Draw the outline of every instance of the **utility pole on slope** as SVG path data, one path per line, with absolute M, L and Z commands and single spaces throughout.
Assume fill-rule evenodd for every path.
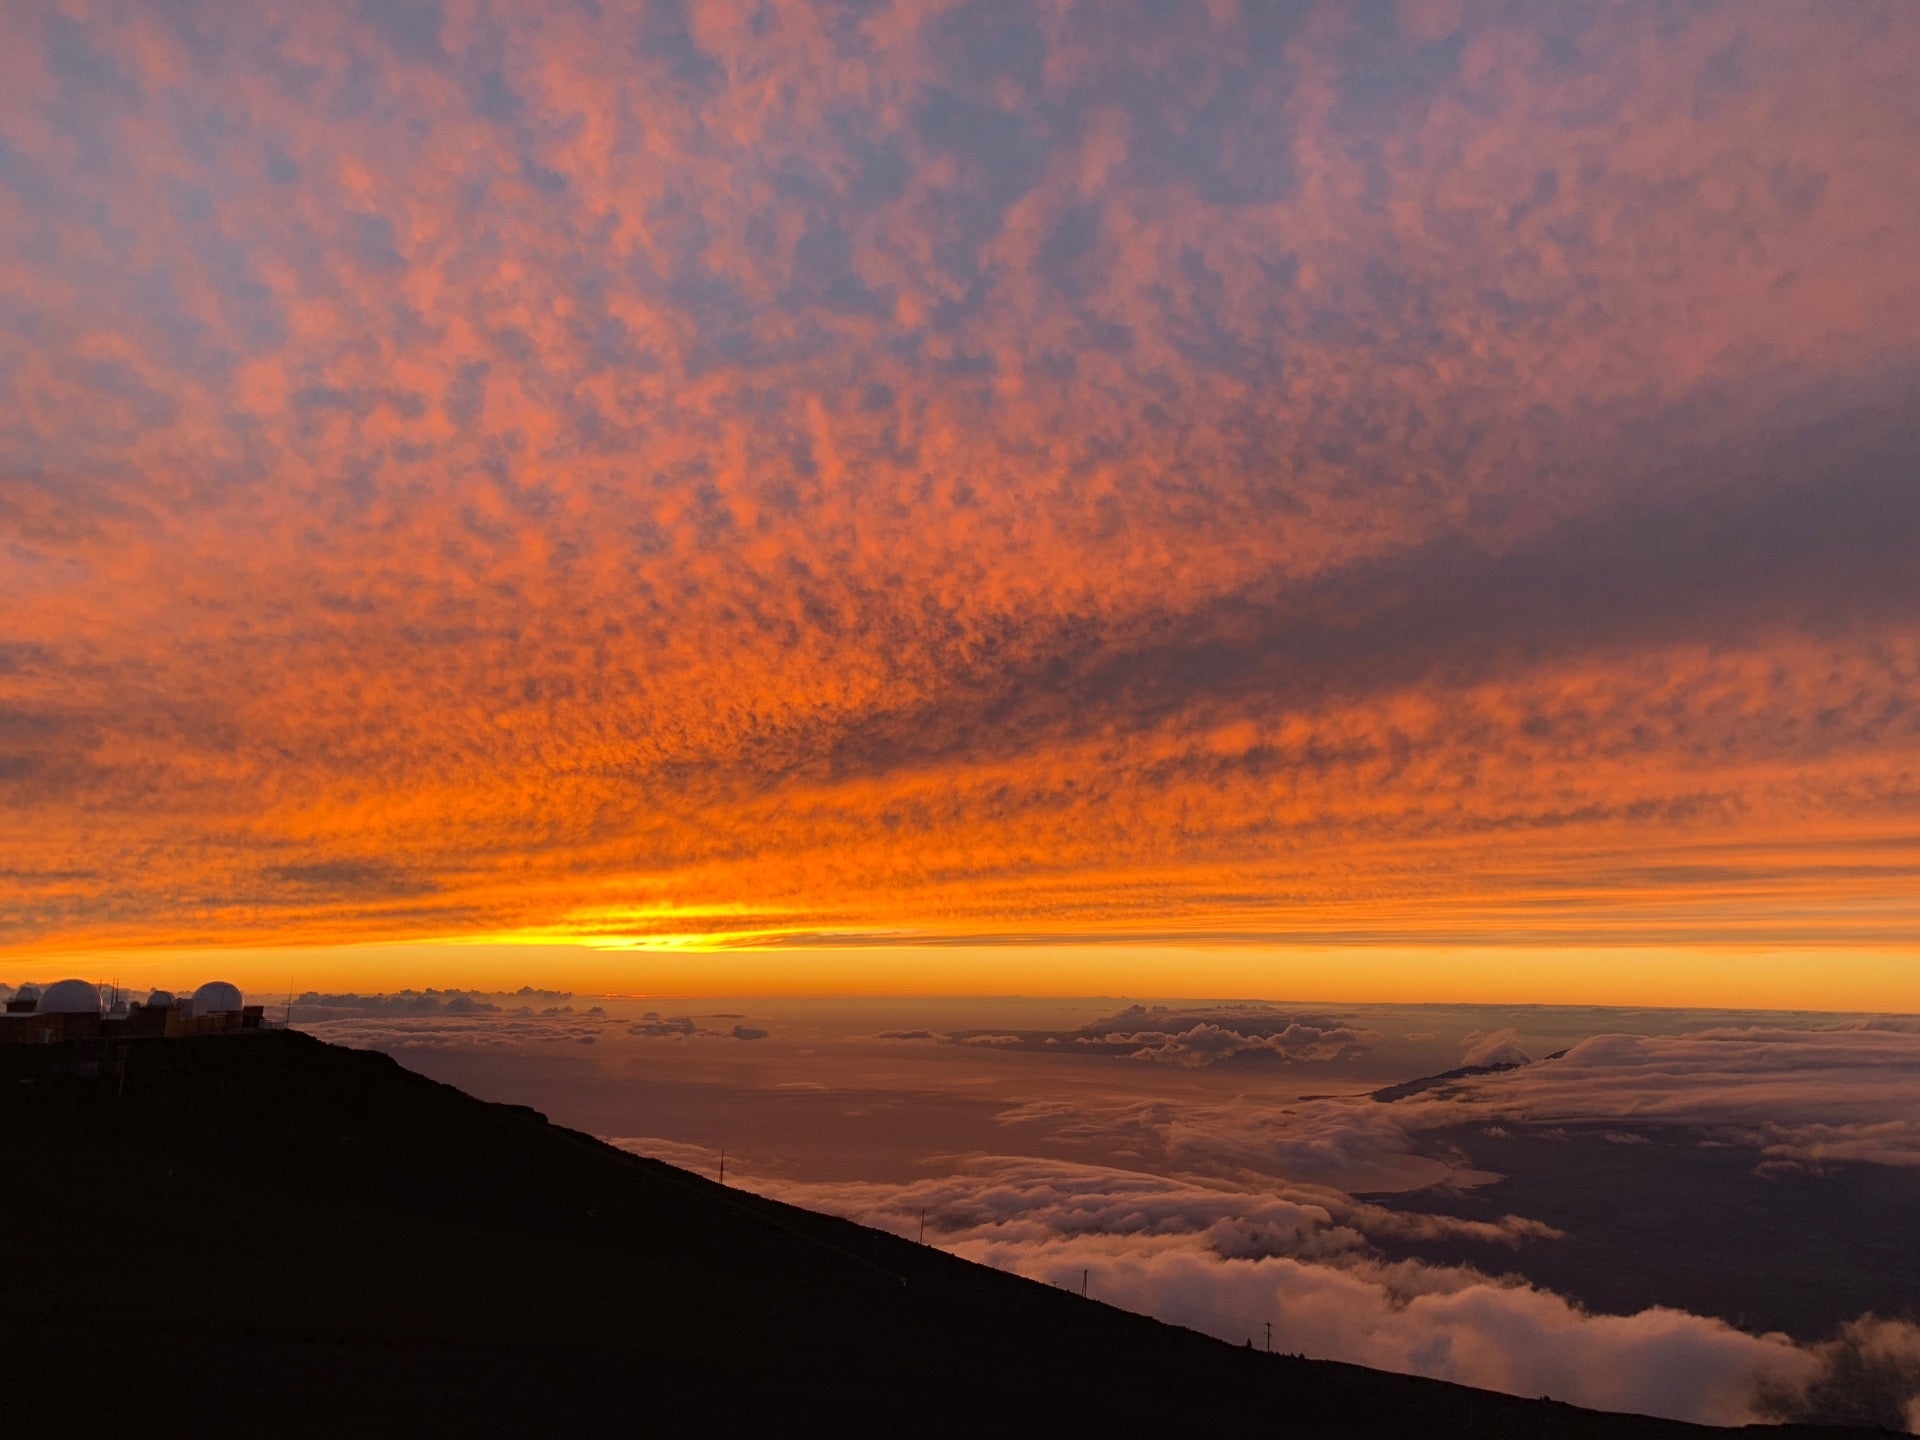
M 726 1153 L 724 1149 L 720 1150 L 718 1183 L 725 1186 Z
M 1272 1354 L 1272 1321 L 1265 1322 L 1266 1340 L 1266 1353 Z
M 1088 1291 L 1088 1285 L 1089 1269 L 1083 1268 L 1082 1290 L 1081 1288 L 1082 1298 L 1086 1298 Z

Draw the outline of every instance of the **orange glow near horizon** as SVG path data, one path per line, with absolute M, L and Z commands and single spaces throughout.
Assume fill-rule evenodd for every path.
M 43 982 L 72 973 L 134 991 L 228 979 L 271 1009 L 290 993 L 373 993 L 434 988 L 511 992 L 524 986 L 594 996 L 676 999 L 983 996 L 1236 999 L 1323 1003 L 1558 1005 L 1913 1013 L 1920 1010 L 1920 981 L 1905 951 L 1866 948 L 1633 946 L 1556 949 L 1224 944 L 890 945 L 710 950 L 688 947 L 612 952 L 562 945 L 473 939 L 456 942 L 90 953 L 37 957 L 23 978 Z
M 1528 15 L 1410 2 L 1387 14 L 1210 2 L 1155 18 L 1037 2 L 1012 16 L 958 1 L 664 11 L 450 1 L 355 12 L 192 5 L 85 18 L 32 3 L 0 57 L 0 955 L 9 976 L 226 968 L 254 988 L 546 983 L 599 990 L 1194 994 L 1920 1008 L 1920 278 L 1920 9 L 1731 4 Z

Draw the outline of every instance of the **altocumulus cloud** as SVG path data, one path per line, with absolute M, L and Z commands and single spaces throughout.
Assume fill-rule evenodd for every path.
M 31 943 L 549 933 L 619 941 L 696 922 L 759 937 L 1145 934 L 1471 936 L 1557 937 L 1914 938 L 1919 689 L 1920 263 L 1916 151 L 1920 17 L 1910 5 L 1372 6 L 1179 0 L 1134 7 L 948 1 L 763 7 L 530 4 L 72 6 L 14 0 L 0 72 L 0 808 L 0 930 Z M 1191 1065 L 1240 1042 L 1155 1023 L 1143 1057 Z

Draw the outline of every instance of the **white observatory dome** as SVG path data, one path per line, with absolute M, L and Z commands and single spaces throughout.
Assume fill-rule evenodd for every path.
M 194 993 L 191 1003 L 191 1015 L 202 1016 L 218 1013 L 240 1011 L 243 1005 L 243 993 L 229 982 L 214 981 L 201 985 Z
M 64 979 L 48 987 L 40 998 L 39 1009 L 42 1013 L 99 1013 L 101 1006 L 100 992 L 96 986 L 81 979 Z
M 145 1003 L 145 1007 L 156 1009 L 170 1007 L 176 1003 L 176 998 L 172 992 L 161 989 L 156 989 L 150 994 Z

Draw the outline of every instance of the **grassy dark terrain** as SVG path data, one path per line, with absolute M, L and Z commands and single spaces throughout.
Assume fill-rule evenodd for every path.
M 412 1074 L 382 1055 L 335 1048 L 294 1032 L 0 1050 L 0 1228 L 10 1247 L 0 1270 L 0 1433 L 469 1434 L 671 1433 L 986 1434 L 1221 1432 L 1230 1427 L 1284 1435 L 1677 1438 L 1728 1434 L 1239 1349 L 841 1221 L 755 1198 Z M 1860 1433 L 1770 1428 L 1768 1436 Z

